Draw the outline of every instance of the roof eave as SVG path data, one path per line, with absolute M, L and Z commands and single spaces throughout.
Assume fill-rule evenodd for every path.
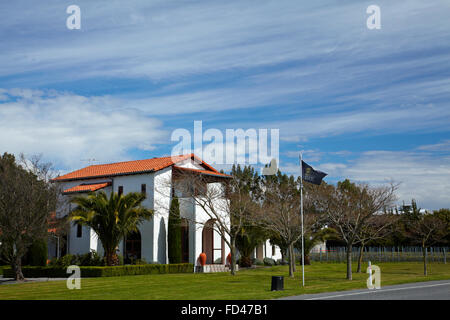
M 75 181 L 84 180 L 97 179 L 113 177 L 121 176 L 134 175 L 139 174 L 150 173 L 158 171 L 163 169 L 165 168 L 162 168 L 158 170 L 147 170 L 135 172 L 121 173 L 104 175 L 92 176 L 83 177 L 75 178 L 60 179 L 56 178 L 49 181 L 53 182 L 64 182 Z

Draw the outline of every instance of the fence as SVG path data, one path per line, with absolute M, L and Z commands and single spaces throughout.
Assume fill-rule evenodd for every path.
M 421 247 L 368 247 L 364 249 L 362 261 L 367 262 L 370 260 L 372 262 L 423 262 L 423 253 Z M 346 254 L 347 250 L 346 247 L 331 247 L 326 250 L 320 250 L 317 252 L 310 252 L 310 260 L 320 262 L 335 262 L 337 263 L 346 261 Z M 427 262 L 447 263 L 448 247 L 431 247 L 426 250 Z M 358 261 L 360 251 L 360 247 L 354 247 L 352 250 L 352 261 Z

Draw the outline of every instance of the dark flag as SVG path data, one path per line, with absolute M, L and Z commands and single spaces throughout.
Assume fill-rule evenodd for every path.
M 307 164 L 302 160 L 302 177 L 304 181 L 312 183 L 318 185 L 320 185 L 322 180 L 327 174 L 323 172 L 316 170 L 314 170 L 311 166 Z

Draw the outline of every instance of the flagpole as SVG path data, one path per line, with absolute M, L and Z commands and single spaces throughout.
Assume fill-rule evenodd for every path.
M 304 236 L 303 217 L 303 173 L 302 162 L 303 164 L 302 156 L 302 152 L 300 152 L 300 174 L 301 178 L 300 181 L 301 201 L 301 228 L 302 248 L 302 283 L 303 287 L 305 286 L 305 282 L 304 265 Z

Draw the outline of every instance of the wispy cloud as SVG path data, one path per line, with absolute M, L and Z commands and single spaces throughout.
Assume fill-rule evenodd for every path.
M 0 149 L 12 152 L 45 153 L 62 167 L 80 167 L 79 159 L 94 158 L 103 161 L 129 159 L 131 150 L 150 150 L 161 143 L 169 149 L 168 128 L 192 128 L 192 120 L 202 120 L 217 128 L 280 128 L 281 153 L 281 166 L 288 172 L 298 172 L 291 146 L 309 152 L 308 160 L 321 162 L 318 168 L 331 174 L 376 182 L 391 176 L 404 182 L 404 199 L 417 192 L 426 204 L 445 204 L 443 189 L 447 188 L 448 141 L 439 135 L 449 132 L 450 112 L 450 81 L 448 75 L 448 64 L 450 53 L 450 4 L 447 0 L 376 1 L 382 11 L 382 29 L 375 31 L 366 29 L 366 9 L 369 4 L 359 1 L 325 1 L 321 2 L 254 0 L 206 1 L 138 0 L 125 4 L 117 0 L 100 1 L 77 0 L 82 12 L 82 29 L 70 31 L 65 26 L 67 4 L 58 0 L 38 1 L 17 0 L 0 2 L 0 36 L 2 40 L 0 54 Z M 357 156 L 362 148 L 354 151 L 351 137 L 399 134 L 399 146 L 413 134 L 429 134 L 428 141 L 411 151 L 385 151 Z M 317 145 L 343 136 L 346 143 L 326 151 Z M 330 158 L 334 156 L 353 158 L 344 163 Z M 416 178 L 415 165 L 419 172 L 432 172 Z M 420 181 L 427 187 L 422 190 L 416 187 Z M 381 142 L 378 149 L 386 150 Z
M 392 181 L 400 184 L 397 194 L 400 202 L 403 201 L 409 202 L 412 198 L 416 199 L 421 207 L 431 209 L 436 209 L 450 206 L 450 157 L 437 158 L 427 153 L 416 152 L 410 151 L 406 152 L 398 151 L 369 151 L 363 153 L 361 156 L 347 163 L 325 163 L 320 166 L 331 176 L 336 177 L 348 178 L 355 181 L 371 183 L 375 185 L 388 183 Z
M 445 140 L 439 143 L 426 145 L 420 146 L 416 149 L 421 150 L 427 151 L 444 152 L 450 152 L 450 140 Z
M 94 158 L 103 162 L 117 161 L 129 158 L 130 149 L 151 150 L 159 143 L 168 141 L 168 133 L 163 130 L 161 122 L 132 109 L 108 110 L 103 107 L 107 100 L 99 98 L 89 98 L 67 93 L 47 92 L 15 89 L 3 92 L 9 99 L 0 103 L 0 125 L 2 132 L 0 136 L 0 150 L 15 153 L 23 152 L 29 155 L 43 153 L 45 157 L 53 160 L 55 164 L 63 168 L 73 169 L 85 165 L 79 160 L 89 158 Z

